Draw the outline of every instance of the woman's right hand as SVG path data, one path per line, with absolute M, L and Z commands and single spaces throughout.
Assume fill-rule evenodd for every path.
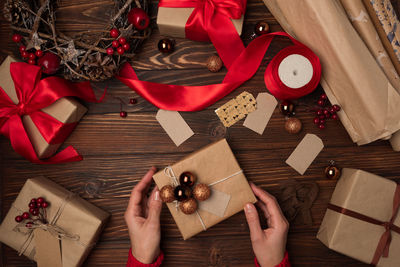
M 289 224 L 282 212 L 275 198 L 268 193 L 252 183 L 250 183 L 252 190 L 259 200 L 256 204 L 262 211 L 267 221 L 268 225 L 268 229 L 262 229 L 260 223 L 259 217 L 256 207 L 251 203 L 247 203 L 244 209 L 250 232 L 250 236 L 254 253 L 261 267 L 273 267 L 280 264 L 285 255 L 286 247 L 286 243 Z

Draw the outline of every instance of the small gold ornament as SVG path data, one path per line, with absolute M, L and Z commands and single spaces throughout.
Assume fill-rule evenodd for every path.
M 207 200 L 210 196 L 211 195 L 211 191 L 208 185 L 204 184 L 197 184 L 194 188 L 192 193 L 193 193 L 194 198 L 198 200 L 199 201 L 203 201 Z
M 196 200 L 192 198 L 189 198 L 189 199 L 182 201 L 179 206 L 182 212 L 188 215 L 193 214 L 197 209 L 198 205 Z
M 175 199 L 174 192 L 174 188 L 170 185 L 166 185 L 161 188 L 160 193 L 161 200 L 166 203 L 169 203 L 174 201 Z
M 220 71 L 223 65 L 223 63 L 221 59 L 218 55 L 212 55 L 214 56 L 210 56 L 207 61 L 207 67 L 210 72 L 215 72 L 213 73 Z
M 300 132 L 302 128 L 302 124 L 300 120 L 296 118 L 290 117 L 292 118 L 288 118 L 285 123 L 285 129 L 288 133 L 295 134 L 299 133 Z

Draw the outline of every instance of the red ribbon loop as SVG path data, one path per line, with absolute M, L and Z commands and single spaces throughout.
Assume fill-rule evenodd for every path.
M 29 160 L 34 163 L 47 164 L 61 163 L 82 160 L 82 156 L 71 146 L 68 147 L 54 156 L 46 160 L 39 160 L 22 122 L 21 117 L 28 114 L 48 144 L 55 144 L 63 142 L 77 124 L 75 123 L 63 123 L 51 116 L 41 111 L 42 108 L 49 106 L 61 98 L 70 96 L 77 97 L 89 102 L 100 102 L 104 96 L 98 101 L 89 82 L 73 83 L 57 77 L 49 77 L 41 80 L 41 72 L 40 67 L 31 65 L 24 63 L 11 63 L 10 68 L 10 73 L 14 83 L 17 96 L 19 100 L 18 104 L 14 103 L 0 86 L 0 133 L 9 138 L 12 146 L 15 151 Z

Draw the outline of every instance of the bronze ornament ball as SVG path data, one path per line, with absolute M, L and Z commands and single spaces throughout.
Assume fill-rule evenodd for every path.
M 174 189 L 171 185 L 166 185 L 162 187 L 160 191 L 160 197 L 162 201 L 166 203 L 170 203 L 174 201 L 175 200 Z
M 328 179 L 332 179 L 334 180 L 338 179 L 341 175 L 341 170 L 337 167 L 333 165 L 331 165 L 326 167 L 324 173 L 325 171 L 325 175 Z
M 158 43 L 158 50 L 163 53 L 172 53 L 174 51 L 175 43 L 174 41 L 168 38 L 163 38 L 165 39 L 161 39 Z
M 207 200 L 210 196 L 211 195 L 211 191 L 209 186 L 205 184 L 197 184 L 193 189 L 192 193 L 194 198 L 198 200 L 199 201 L 203 201 Z
M 189 188 L 185 186 L 180 186 L 182 185 L 178 186 L 174 189 L 174 195 L 176 199 L 176 200 L 181 201 L 185 200 L 191 197 L 192 193 L 190 189 L 191 188 Z
M 261 22 L 258 22 L 255 26 L 254 30 L 255 34 L 259 36 L 265 34 L 267 34 L 268 33 L 270 28 L 267 22 L 263 21 L 259 21 Z
M 196 176 L 189 172 L 184 172 L 180 175 L 179 179 L 179 183 L 184 186 L 191 187 L 195 184 L 197 180 Z
M 207 67 L 210 72 L 215 72 L 213 73 L 220 71 L 223 66 L 223 63 L 221 59 L 218 55 L 211 55 L 207 60 Z
M 286 100 L 281 102 L 279 107 L 281 112 L 284 116 L 290 116 L 294 115 L 295 109 L 295 105 L 290 101 Z
M 191 198 L 188 199 L 183 201 L 181 201 L 179 206 L 181 211 L 185 214 L 189 215 L 195 213 L 198 207 L 197 201 L 195 199 Z
M 288 133 L 292 134 L 296 134 L 300 132 L 302 128 L 302 124 L 300 120 L 292 117 L 293 118 L 288 118 L 285 123 L 285 129 Z

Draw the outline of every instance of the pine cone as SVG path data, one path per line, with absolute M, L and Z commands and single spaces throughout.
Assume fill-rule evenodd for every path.
M 108 55 L 104 57 L 101 53 L 98 52 L 94 55 L 89 55 L 87 60 L 84 64 L 84 68 L 83 69 L 85 73 L 85 75 L 89 77 L 92 81 L 102 81 L 110 78 L 113 77 L 117 69 L 116 63 L 114 61 L 112 57 L 108 56 Z
M 30 20 L 30 15 L 28 11 L 29 7 L 26 2 L 24 2 L 17 0 L 7 0 L 4 5 L 3 10 L 3 14 L 6 20 L 10 22 L 11 24 L 19 26 L 24 25 L 24 21 L 27 22 Z

